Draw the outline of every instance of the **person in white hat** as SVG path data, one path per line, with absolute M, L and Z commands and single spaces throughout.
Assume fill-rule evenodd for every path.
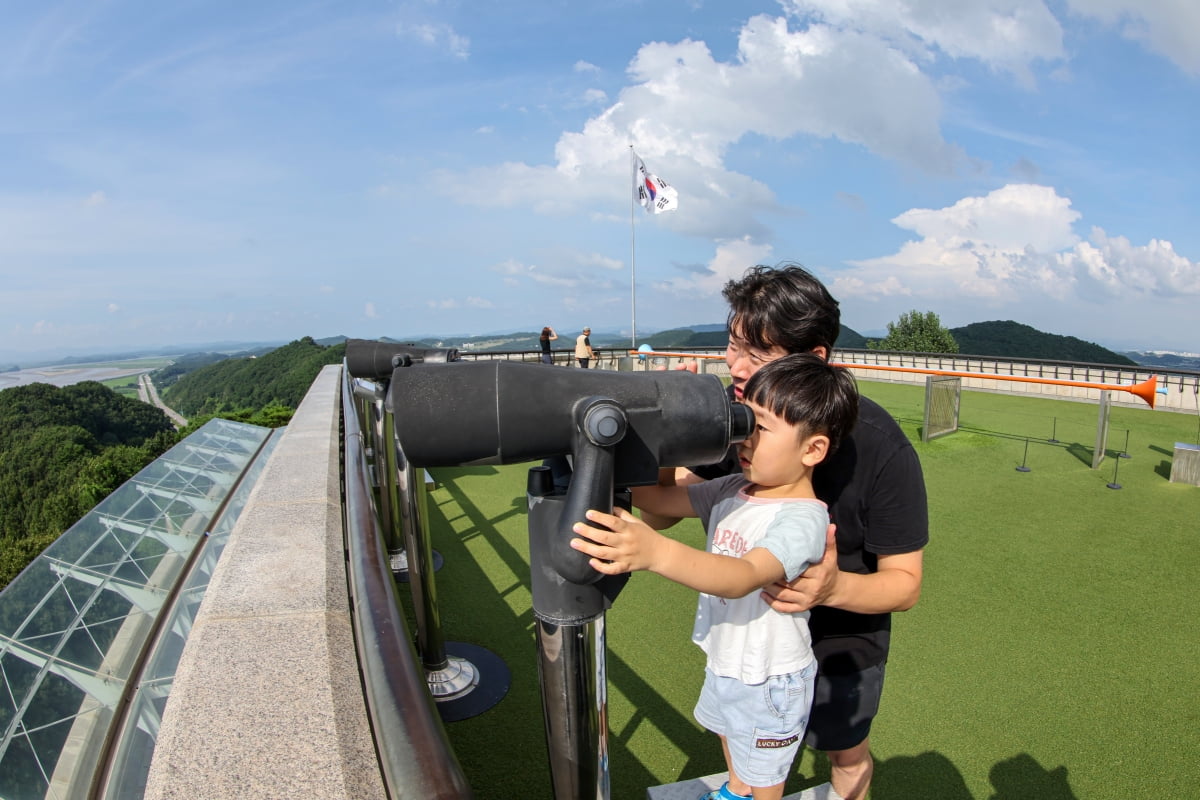
M 590 327 L 584 327 L 582 333 L 576 338 L 575 355 L 580 368 L 587 369 L 591 360 L 596 358 L 595 352 L 590 343 L 590 335 L 591 331 Z

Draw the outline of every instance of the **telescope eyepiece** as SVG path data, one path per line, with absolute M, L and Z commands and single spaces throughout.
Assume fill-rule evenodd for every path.
M 734 444 L 745 440 L 753 432 L 756 422 L 753 411 L 746 405 L 742 403 L 732 403 L 730 414 L 730 443 Z

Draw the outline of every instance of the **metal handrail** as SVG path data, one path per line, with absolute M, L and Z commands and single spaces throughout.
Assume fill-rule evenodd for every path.
M 351 393 L 347 369 L 343 364 L 342 398 L 344 511 L 349 588 L 351 595 L 356 646 L 369 715 L 387 793 L 393 798 L 416 797 L 469 800 L 473 795 L 447 738 L 400 607 L 389 559 L 384 549 L 367 466 L 362 429 Z
M 1105 383 L 1125 382 L 1135 384 L 1157 375 L 1158 394 L 1167 395 L 1155 407 L 1163 410 L 1200 413 L 1200 370 L 1166 367 L 1155 365 L 1121 365 L 965 354 L 942 354 L 864 349 L 835 348 L 830 360 L 848 365 L 887 365 L 984 373 L 978 377 L 986 380 L 992 373 Z M 722 358 L 725 349 L 721 347 L 688 347 L 685 355 L 674 356 L 681 359 L 701 355 L 700 369 L 720 375 L 727 375 Z M 462 350 L 459 356 L 464 360 L 514 360 L 537 361 L 541 351 L 478 351 Z M 630 350 L 597 348 L 596 369 L 619 369 L 621 364 L 634 358 Z M 574 360 L 570 350 L 555 351 L 556 362 L 570 366 Z M 667 359 L 660 356 L 659 367 Z M 1004 385 L 1003 390 L 1012 391 Z

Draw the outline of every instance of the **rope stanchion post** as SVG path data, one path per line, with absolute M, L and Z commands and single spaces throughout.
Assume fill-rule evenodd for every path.
M 1117 490 L 1122 489 L 1121 484 L 1117 482 L 1117 477 L 1119 468 L 1120 458 L 1113 459 L 1114 471 L 1112 481 L 1106 484 L 1107 488 Z
M 1016 467 L 1016 471 L 1021 472 L 1030 472 L 1031 468 L 1026 465 L 1028 450 L 1029 439 L 1026 436 L 1025 440 L 1024 453 L 1022 462 L 1020 466 Z

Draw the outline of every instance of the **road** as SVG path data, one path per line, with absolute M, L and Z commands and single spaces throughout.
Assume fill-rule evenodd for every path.
M 187 420 L 181 415 L 164 404 L 158 394 L 157 390 L 148 374 L 140 374 L 138 381 L 139 398 L 144 402 L 152 404 L 163 410 L 178 428 L 182 428 L 187 424 Z

